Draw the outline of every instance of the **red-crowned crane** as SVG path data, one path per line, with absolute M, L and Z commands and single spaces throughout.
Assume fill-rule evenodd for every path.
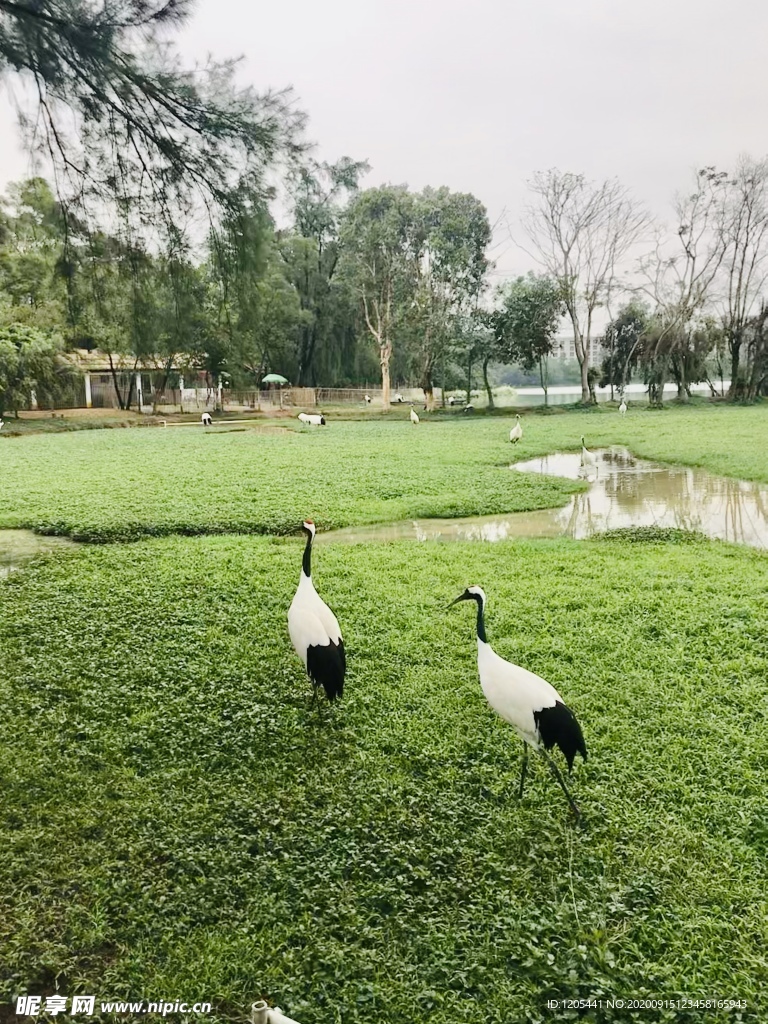
M 415 411 L 413 407 L 411 407 L 410 412 L 410 420 L 412 424 L 417 425 L 419 424 L 420 420 L 418 415 Z
M 510 431 L 510 442 L 514 444 L 520 441 L 523 435 L 523 429 L 520 420 L 519 413 L 516 416 L 516 424 Z
M 624 395 L 622 395 L 620 404 L 618 410 L 622 416 L 626 414 L 627 410 L 627 404 Z
M 212 426 L 212 416 L 206 412 L 201 415 L 201 422 L 204 427 Z
M 574 714 L 565 704 L 557 691 L 544 679 L 525 669 L 508 662 L 495 653 L 487 641 L 484 622 L 485 592 L 478 586 L 469 586 L 450 606 L 469 599 L 477 602 L 477 624 L 478 668 L 482 690 L 488 702 L 498 715 L 512 726 L 524 743 L 524 749 L 519 794 L 522 799 L 527 768 L 528 746 L 540 751 L 565 794 L 578 821 L 580 812 L 569 792 L 560 772 L 547 752 L 555 745 L 559 747 L 566 759 L 570 773 L 577 752 L 586 760 L 587 751 L 581 728 Z
M 297 418 L 304 424 L 315 426 L 323 426 L 327 424 L 323 415 L 321 415 L 300 413 Z
M 307 535 L 299 584 L 288 613 L 288 625 L 291 641 L 313 684 L 313 701 L 316 696 L 318 685 L 323 687 L 330 702 L 342 696 L 346 669 L 346 658 L 341 632 L 337 619 L 315 590 L 311 576 L 311 549 L 316 530 L 313 520 L 305 520 L 301 528 Z

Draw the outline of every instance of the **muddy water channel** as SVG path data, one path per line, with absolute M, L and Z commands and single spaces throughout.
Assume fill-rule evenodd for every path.
M 568 505 L 561 508 L 496 516 L 444 520 L 426 519 L 338 530 L 317 536 L 319 541 L 336 542 L 409 539 L 424 540 L 473 540 L 496 541 L 510 538 L 566 536 L 582 539 L 610 529 L 644 526 L 673 527 L 768 550 L 768 486 L 716 476 L 699 469 L 661 465 L 635 458 L 628 450 L 617 447 L 595 451 L 596 465 L 587 471 L 582 467 L 580 454 L 557 453 L 510 466 L 512 472 L 535 472 L 572 479 L 585 479 L 589 489 L 573 496 Z
M 699 469 L 660 465 L 633 457 L 625 448 L 595 450 L 596 464 L 586 472 L 581 466 L 580 454 L 557 453 L 510 466 L 511 472 L 535 472 L 572 479 L 584 479 L 588 489 L 573 496 L 567 505 L 556 509 L 460 519 L 425 519 L 347 528 L 317 535 L 320 543 L 403 540 L 478 541 L 565 536 L 581 539 L 611 529 L 642 526 L 674 527 L 768 550 L 768 486 L 715 476 Z M 28 530 L 0 530 L 0 578 L 21 567 L 36 555 L 74 548 L 75 543 L 63 538 L 39 536 Z

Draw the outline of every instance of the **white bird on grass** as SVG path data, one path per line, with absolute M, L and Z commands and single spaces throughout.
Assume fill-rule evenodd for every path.
M 414 408 L 410 408 L 410 420 L 412 424 L 416 425 L 420 422 L 418 414 L 415 412 Z
M 364 397 L 364 400 L 367 405 L 371 404 L 372 400 L 370 396 L 367 393 Z
M 315 426 L 324 426 L 326 423 L 324 416 L 311 414 L 300 413 L 297 418 L 304 424 Z
M 288 625 L 291 641 L 313 684 L 313 701 L 316 697 L 318 686 L 323 687 L 330 702 L 342 696 L 346 669 L 345 650 L 338 621 L 330 609 L 315 591 L 311 576 L 311 549 L 316 530 L 314 522 L 306 519 L 301 528 L 307 535 L 299 584 L 288 613 Z
M 521 440 L 523 433 L 523 429 L 520 420 L 519 414 L 515 416 L 517 421 L 515 425 L 510 431 L 510 442 L 514 444 Z
M 204 427 L 212 426 L 212 416 L 206 412 L 201 415 L 201 422 Z
M 501 718 L 510 724 L 525 744 L 518 797 L 522 798 L 527 769 L 528 747 L 540 751 L 564 793 L 577 819 L 581 814 L 569 792 L 561 774 L 548 752 L 554 745 L 560 748 L 567 762 L 570 774 L 577 752 L 586 760 L 587 750 L 581 728 L 573 712 L 567 707 L 554 687 L 542 678 L 527 670 L 505 660 L 495 653 L 487 641 L 484 623 L 485 593 L 479 586 L 470 586 L 451 605 L 468 599 L 477 602 L 477 624 L 478 668 L 482 690 L 488 702 Z
M 619 412 L 622 416 L 626 414 L 627 410 L 627 405 L 625 397 L 622 394 L 621 403 L 618 409 Z

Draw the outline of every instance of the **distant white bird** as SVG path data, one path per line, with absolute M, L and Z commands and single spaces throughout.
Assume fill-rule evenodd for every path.
M 401 393 L 397 392 L 394 397 L 394 401 L 398 403 L 403 403 L 404 399 Z
M 410 420 L 412 424 L 416 425 L 420 423 L 419 417 L 415 411 L 413 407 L 410 410 Z
M 371 404 L 372 400 L 370 396 L 367 393 L 364 397 L 364 400 L 366 404 Z
M 471 414 L 475 412 L 473 405 L 469 404 L 467 404 L 464 409 L 463 412 L 466 414 Z
M 4 424 L 4 422 L 1 418 L 0 421 L 0 428 L 1 430 Z
M 453 406 L 456 402 L 457 400 L 454 396 L 450 396 L 447 401 L 449 406 Z
M 625 397 L 622 395 L 621 403 L 618 409 L 619 412 L 622 416 L 626 414 L 627 410 L 627 405 Z
M 204 427 L 208 427 L 208 426 L 212 425 L 212 416 L 206 412 L 201 415 L 201 422 Z
M 510 431 L 510 442 L 514 444 L 518 442 L 523 437 L 523 429 L 520 420 L 519 413 L 516 417 L 517 423 Z
M 299 584 L 288 613 L 288 625 L 291 641 L 313 684 L 313 700 L 319 686 L 323 687 L 330 702 L 342 696 L 346 669 L 346 658 L 341 632 L 337 619 L 315 590 L 311 576 L 311 549 L 316 530 L 314 522 L 306 519 L 301 528 L 307 535 Z
M 498 715 L 512 726 L 525 745 L 522 765 L 519 794 L 522 799 L 527 768 L 528 746 L 540 751 L 565 794 L 577 819 L 581 814 L 568 790 L 557 766 L 547 753 L 554 746 L 559 747 L 567 761 L 570 774 L 577 752 L 586 760 L 587 750 L 581 728 L 574 714 L 565 704 L 557 691 L 544 679 L 503 659 L 495 653 L 487 641 L 484 622 L 485 592 L 478 586 L 470 586 L 451 605 L 468 599 L 477 602 L 477 624 L 478 668 L 482 690 L 488 702 Z
M 581 465 L 585 467 L 596 467 L 597 463 L 597 457 L 585 447 L 585 440 L 583 435 L 581 438 L 582 449 L 581 456 Z
M 311 414 L 300 413 L 297 418 L 303 423 L 314 426 L 320 426 L 327 425 L 324 416 Z

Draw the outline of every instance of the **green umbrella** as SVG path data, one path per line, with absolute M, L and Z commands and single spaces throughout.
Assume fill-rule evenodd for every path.
M 283 376 L 275 373 L 271 373 L 262 378 L 262 383 L 270 383 L 287 384 L 290 382 Z

